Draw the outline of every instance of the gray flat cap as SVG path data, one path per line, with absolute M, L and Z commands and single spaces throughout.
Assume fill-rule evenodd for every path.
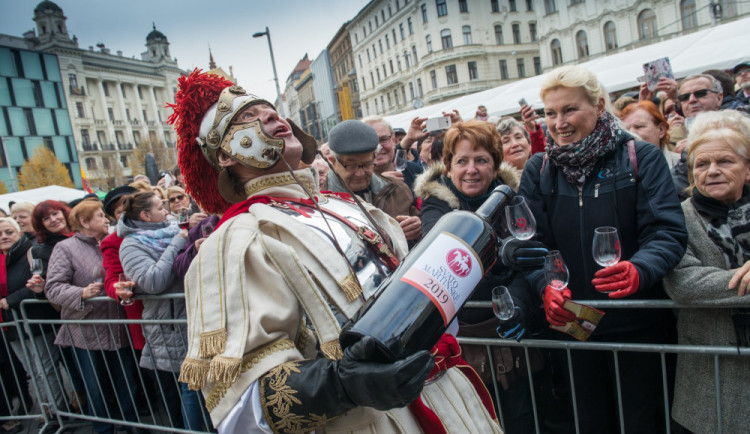
M 377 147 L 379 139 L 377 134 L 372 127 L 358 120 L 347 120 L 338 124 L 331 129 L 328 137 L 330 150 L 339 155 L 347 155 L 362 154 L 370 152 L 374 152 Z

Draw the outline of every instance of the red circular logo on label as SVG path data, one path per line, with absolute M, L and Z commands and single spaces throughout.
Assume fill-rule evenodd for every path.
M 472 262 L 470 254 L 464 250 L 456 248 L 449 251 L 446 257 L 447 264 L 453 273 L 460 277 L 466 277 L 471 270 Z
M 516 224 L 518 228 L 524 228 L 526 225 L 526 219 L 522 217 L 521 217 L 516 220 Z

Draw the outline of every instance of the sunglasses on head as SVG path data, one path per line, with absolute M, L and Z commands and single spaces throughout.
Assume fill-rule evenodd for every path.
M 691 95 L 696 95 L 694 96 L 698 99 L 704 97 L 709 93 L 707 92 L 717 93 L 716 91 L 709 89 L 700 89 L 702 90 L 697 90 L 693 92 L 690 92 L 678 95 L 678 101 L 682 102 L 686 102 L 689 100 Z
M 184 195 L 177 195 L 168 199 L 170 203 L 173 203 L 178 201 L 182 201 L 185 197 Z

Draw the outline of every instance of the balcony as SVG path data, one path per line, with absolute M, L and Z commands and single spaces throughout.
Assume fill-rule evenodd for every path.
M 496 81 L 490 80 L 474 80 L 469 82 L 457 83 L 440 87 L 436 89 L 432 89 L 424 93 L 424 101 L 426 104 L 430 103 L 434 103 L 466 94 L 478 92 L 489 89 L 497 85 Z
M 97 151 L 98 149 L 98 147 L 96 143 L 83 143 L 82 146 L 83 151 Z
M 156 122 L 154 121 L 146 121 L 146 124 L 151 127 L 155 126 L 156 124 Z
M 111 121 L 114 126 L 123 126 L 124 124 L 125 123 L 121 120 L 113 120 Z
M 467 45 L 455 46 L 450 48 L 433 51 L 424 56 L 420 59 L 420 63 L 415 64 L 415 69 L 421 68 L 423 70 L 431 66 L 442 62 L 469 57 L 484 56 L 487 54 L 487 50 L 486 46 L 478 44 Z
M 131 143 L 126 143 L 122 144 L 118 144 L 119 149 L 122 150 L 132 150 L 134 149 L 134 145 Z
M 102 125 L 100 126 L 106 125 L 107 121 L 100 119 L 95 119 L 95 124 L 98 126 Z
M 105 151 L 114 151 L 117 149 L 115 145 L 113 144 L 107 144 L 105 145 L 101 145 L 102 150 Z
M 86 96 L 85 88 L 81 87 L 79 87 L 69 86 L 69 91 L 71 95 L 76 96 Z
M 135 126 L 139 126 L 141 124 L 139 120 L 137 119 L 132 119 L 131 121 L 130 119 L 130 124 Z

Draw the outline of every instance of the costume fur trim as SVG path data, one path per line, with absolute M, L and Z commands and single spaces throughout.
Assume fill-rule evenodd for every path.
M 459 199 L 448 186 L 441 182 L 441 176 L 445 174 L 445 166 L 441 163 L 437 163 L 430 166 L 420 175 L 416 179 L 414 183 L 414 191 L 416 195 L 424 200 L 430 197 L 435 197 L 446 202 L 453 209 L 459 209 Z M 518 191 L 520 183 L 521 172 L 509 163 L 503 162 L 499 167 L 496 173 L 496 179 L 499 179 L 502 183 L 511 187 L 514 191 Z

